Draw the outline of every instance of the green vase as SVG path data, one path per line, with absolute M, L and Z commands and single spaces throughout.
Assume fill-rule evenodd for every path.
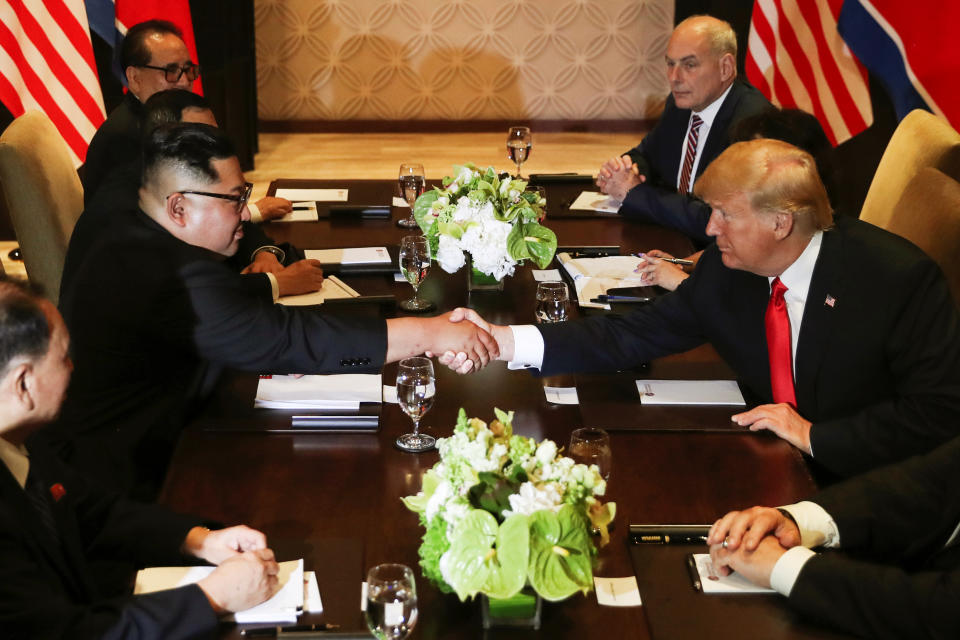
M 539 629 L 541 621 L 542 599 L 532 588 L 528 587 L 510 598 L 502 599 L 491 598 L 481 593 L 481 603 L 483 629 L 500 628 L 514 628 Z
M 468 291 L 472 292 L 483 291 L 503 291 L 504 285 L 503 280 L 498 280 L 494 277 L 483 273 L 477 269 L 472 265 L 472 261 L 468 259 L 467 265 L 468 269 Z

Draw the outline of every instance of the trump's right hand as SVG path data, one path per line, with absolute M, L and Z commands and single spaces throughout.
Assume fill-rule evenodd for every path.
M 204 591 L 214 611 L 218 614 L 245 610 L 261 603 L 273 596 L 280 588 L 277 576 L 279 568 L 271 549 L 259 549 L 238 554 L 225 560 L 212 572 L 196 584 Z

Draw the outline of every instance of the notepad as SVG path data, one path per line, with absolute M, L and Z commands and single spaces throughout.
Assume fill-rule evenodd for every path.
M 305 608 L 306 594 L 316 589 L 316 599 L 319 600 L 319 591 L 316 585 L 305 587 L 303 564 L 303 559 L 279 563 L 278 580 L 281 588 L 272 598 L 252 608 L 232 614 L 226 618 L 240 623 L 295 623 L 300 612 Z M 158 567 L 143 569 L 137 573 L 134 594 L 142 594 L 194 584 L 214 571 L 217 567 L 209 566 L 195 566 L 191 567 Z
M 325 264 L 339 264 L 343 265 L 362 264 L 391 264 L 391 258 L 386 247 L 379 247 L 366 247 L 331 249 L 313 249 L 304 251 L 306 259 L 313 259 Z
M 291 410 L 302 409 L 337 409 L 347 411 L 358 411 L 361 402 L 380 403 L 382 395 L 382 380 L 380 374 L 340 374 L 336 375 L 306 375 L 298 378 L 288 375 L 277 375 L 260 378 L 254 406 L 258 408 L 283 409 Z
M 618 212 L 621 205 L 621 202 L 605 194 L 599 192 L 583 191 L 570 206 L 569 209 L 574 210 L 585 210 L 612 213 Z
M 277 301 L 280 304 L 288 306 L 305 306 L 322 304 L 326 300 L 348 298 L 355 297 L 355 291 L 345 289 L 341 281 L 333 276 L 327 276 L 323 281 L 321 289 L 318 291 L 305 294 L 285 296 L 280 297 Z
M 574 283 L 579 305 L 583 307 L 610 309 L 609 304 L 589 302 L 596 297 L 606 293 L 609 289 L 644 286 L 640 275 L 634 271 L 643 260 L 635 256 L 609 256 L 594 258 L 573 258 L 568 252 L 557 253 L 557 258 Z
M 737 594 L 754 593 L 758 594 L 775 593 L 773 589 L 761 587 L 752 583 L 741 575 L 734 572 L 726 576 L 721 576 L 715 571 L 709 554 L 693 554 L 693 556 L 701 584 L 702 592 L 706 594 Z
M 282 188 L 276 190 L 275 197 L 282 198 L 292 201 L 301 202 L 301 201 L 326 202 L 346 202 L 348 199 L 348 189 L 344 188 L 313 189 L 309 188 Z
M 641 403 L 645 405 L 705 405 L 744 406 L 745 402 L 736 381 L 728 380 L 637 380 L 636 385 L 641 398 Z
M 306 202 L 293 202 L 294 210 L 277 219 L 272 222 L 302 222 L 317 221 L 319 217 L 315 201 L 310 201 Z

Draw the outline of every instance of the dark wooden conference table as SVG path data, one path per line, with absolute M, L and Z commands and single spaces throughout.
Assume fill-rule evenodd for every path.
M 227 375 L 204 414 L 185 430 L 173 459 L 161 499 L 168 506 L 230 523 L 246 523 L 265 532 L 279 559 L 304 558 L 306 568 L 317 572 L 324 609 L 323 615 L 305 615 L 300 622 L 332 622 L 347 630 L 365 630 L 360 607 L 360 584 L 370 566 L 394 561 L 414 568 L 419 598 L 419 620 L 411 638 L 475 638 L 482 634 L 478 603 L 460 603 L 455 596 L 441 594 L 420 573 L 417 552 L 422 533 L 416 515 L 406 510 L 399 498 L 419 491 L 421 475 L 439 459 L 435 451 L 417 455 L 399 451 L 392 443 L 412 426 L 397 404 L 384 404 L 378 434 L 267 434 L 268 426 L 289 424 L 289 413 L 253 409 L 256 375 Z M 678 429 L 611 430 L 613 462 L 607 498 L 618 503 L 611 543 L 598 554 L 597 576 L 618 577 L 635 575 L 628 539 L 629 523 L 710 523 L 729 510 L 758 504 L 775 505 L 794 502 L 815 492 L 815 483 L 797 450 L 772 435 L 734 430 L 728 420 L 734 410 L 659 409 L 630 406 L 632 422 L 650 427 L 665 425 Z M 772 596 L 704 596 L 693 591 L 680 556 L 699 547 L 668 551 L 677 558 L 659 565 L 654 575 L 638 571 L 645 607 L 600 607 L 593 594 L 545 604 L 540 631 L 488 631 L 485 638 L 540 637 L 681 638 L 698 636 L 697 625 L 709 624 L 713 637 L 750 637 L 751 608 L 757 600 L 783 610 L 777 637 L 829 637 L 824 631 L 798 621 Z M 450 435 L 459 407 L 489 422 L 495 407 L 515 411 L 514 427 L 517 433 L 566 445 L 572 430 L 591 423 L 586 407 L 548 404 L 542 386 L 578 384 L 582 398 L 613 393 L 637 377 L 690 378 L 734 378 L 709 345 L 687 353 L 655 361 L 643 373 L 541 379 L 496 361 L 479 373 L 460 377 L 437 364 L 437 402 L 422 422 L 427 432 L 439 437 Z M 618 218 L 553 218 L 587 184 L 548 184 L 547 225 L 556 232 L 561 245 L 619 245 L 623 253 L 659 248 L 684 256 L 691 248 L 686 238 L 666 230 Z M 496 323 L 530 323 L 533 319 L 535 286 L 529 265 L 517 269 L 501 293 L 467 293 L 466 273 L 446 274 L 435 264 L 420 291 L 443 313 L 457 306 L 471 306 Z M 388 220 L 326 219 L 314 223 L 270 223 L 265 230 L 278 241 L 291 241 L 302 248 L 396 245 L 408 232 L 394 224 L 410 210 L 394 208 Z M 350 203 L 386 205 L 397 192 L 395 181 L 278 181 L 270 187 L 348 187 Z M 391 293 L 399 300 L 412 294 L 411 287 L 384 274 L 342 277 L 363 295 Z M 384 384 L 393 384 L 397 366 L 388 364 L 383 371 Z M 697 424 L 720 424 L 716 432 L 696 430 Z M 224 637 L 240 637 L 237 627 L 225 626 Z

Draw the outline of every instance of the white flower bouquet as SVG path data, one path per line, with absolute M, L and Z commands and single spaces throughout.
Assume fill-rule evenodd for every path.
M 453 273 L 466 264 L 466 254 L 470 255 L 474 269 L 499 281 L 505 276 L 512 275 L 516 265 L 526 259 L 533 259 L 542 270 L 548 266 L 556 251 L 557 241 L 554 232 L 540 224 L 544 216 L 545 200 L 535 192 L 526 190 L 527 182 L 500 176 L 492 166 L 481 171 L 475 165 L 468 163 L 462 166 L 455 166 L 456 176 L 443 178 L 443 185 L 421 195 L 414 204 L 414 216 L 430 242 L 432 255 L 446 272 Z
M 591 538 L 591 529 L 600 530 L 602 547 L 608 540 L 607 526 L 615 516 L 615 503 L 601 503 L 607 485 L 595 465 L 586 466 L 559 454 L 557 445 L 549 439 L 538 444 L 533 439 L 511 433 L 513 412 L 505 413 L 495 408 L 496 419 L 489 426 L 478 418 L 468 419 L 462 408 L 452 437 L 437 440 L 441 460 L 424 475 L 421 492 L 402 499 L 408 508 L 417 513 L 426 531 L 419 551 L 423 573 L 444 592 L 456 592 L 462 601 L 481 593 L 495 599 L 510 599 L 528 584 L 544 599 L 560 601 L 579 591 L 585 593 L 593 588 L 592 565 L 597 551 Z

